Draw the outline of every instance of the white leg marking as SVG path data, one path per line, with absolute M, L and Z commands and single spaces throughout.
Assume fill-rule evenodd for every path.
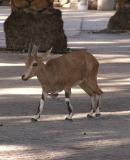
M 101 102 L 101 96 L 97 96 L 97 107 L 95 113 L 96 114 L 100 114 Z
M 33 119 L 37 119 L 40 118 L 41 113 L 42 113 L 44 105 L 44 100 L 42 99 L 40 100 L 39 113 L 33 117 L 35 118 Z
M 71 114 L 67 115 L 66 118 L 67 119 L 72 120 L 73 114 L 72 112 Z
M 91 103 L 92 107 L 90 113 L 87 115 L 93 117 L 94 111 L 96 108 L 96 97 L 95 96 L 91 96 Z
M 89 112 L 89 116 L 93 116 L 93 109 Z

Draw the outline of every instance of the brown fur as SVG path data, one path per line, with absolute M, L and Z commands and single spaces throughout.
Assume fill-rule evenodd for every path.
M 53 93 L 58 92 L 63 90 L 68 91 L 75 85 L 78 85 L 86 92 L 91 96 L 96 95 L 101 95 L 102 93 L 101 89 L 98 87 L 97 80 L 97 76 L 99 64 L 97 60 L 92 54 L 84 52 L 85 51 L 81 51 L 77 52 L 74 52 L 67 54 L 64 55 L 54 59 L 49 60 L 45 65 L 40 58 L 36 56 L 37 55 L 29 57 L 26 64 L 27 68 L 35 62 L 39 65 L 36 67 L 32 67 L 32 71 L 30 73 L 29 78 L 32 76 L 36 75 L 41 84 L 42 87 L 44 92 L 49 93 Z

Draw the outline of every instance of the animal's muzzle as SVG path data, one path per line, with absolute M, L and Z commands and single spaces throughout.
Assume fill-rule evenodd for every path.
M 22 75 L 21 79 L 24 81 L 28 80 L 28 78 L 24 75 Z

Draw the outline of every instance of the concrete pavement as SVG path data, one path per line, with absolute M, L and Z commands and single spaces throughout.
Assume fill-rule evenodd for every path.
M 72 97 L 71 99 L 74 110 L 74 119 L 72 123 L 64 120 L 67 110 L 64 103 L 64 93 L 61 93 L 57 99 L 47 99 L 45 104 L 44 111 L 40 119 L 37 123 L 32 123 L 30 120 L 34 113 L 36 112 L 41 94 L 41 89 L 38 81 L 34 79 L 24 82 L 21 80 L 21 76 L 25 70 L 24 65 L 26 55 L 14 53 L 7 53 L 0 52 L 0 122 L 4 124 L 0 128 L 0 160 L 105 160 L 130 160 L 130 54 L 127 52 L 112 52 L 105 49 L 107 52 L 95 52 L 94 55 L 99 61 L 100 65 L 98 76 L 98 81 L 99 85 L 104 92 L 102 97 L 101 118 L 87 119 L 86 116 L 90 109 L 90 98 L 78 87 L 74 87 L 72 91 Z
M 59 97 L 56 99 L 49 98 L 46 103 L 43 114 L 37 123 L 33 123 L 29 120 L 35 112 L 41 95 L 41 88 L 36 78 L 26 82 L 21 81 L 21 76 L 24 70 L 25 55 L 22 54 L 0 51 L 0 120 L 3 124 L 0 128 L 0 160 L 105 160 L 130 160 L 130 47 L 129 34 L 96 34 L 88 33 L 88 30 L 82 30 L 84 25 L 81 25 L 80 21 L 84 16 L 89 15 L 89 20 L 91 20 L 93 11 L 84 13 L 80 12 L 76 13 L 75 11 L 64 11 L 63 16 L 65 20 L 65 28 L 68 35 L 68 46 L 74 48 L 85 48 L 92 52 L 99 62 L 100 66 L 98 76 L 98 81 L 99 85 L 104 92 L 102 99 L 102 106 L 101 110 L 102 115 L 100 118 L 88 119 L 86 118 L 86 114 L 90 109 L 90 99 L 79 87 L 74 87 L 72 91 L 72 104 L 74 107 L 74 121 L 72 122 L 64 121 L 67 109 L 64 104 L 64 94 L 60 93 Z M 0 9 L 0 46 L 5 47 L 3 28 L 3 23 L 10 11 L 6 6 L 5 9 Z M 80 20 L 74 23 L 68 15 L 69 14 Z M 90 27 L 96 26 L 97 21 L 96 17 L 92 22 L 95 23 Z M 83 15 L 81 19 L 76 17 L 79 15 Z M 101 28 L 105 28 L 104 24 Z M 75 34 L 70 34 L 72 32 Z

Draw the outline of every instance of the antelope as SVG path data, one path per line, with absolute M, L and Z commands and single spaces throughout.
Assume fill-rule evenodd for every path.
M 91 108 L 90 113 L 86 116 L 89 118 L 96 117 L 100 116 L 101 98 L 102 92 L 97 83 L 97 76 L 99 64 L 96 58 L 91 54 L 85 51 L 71 52 L 49 60 L 45 63 L 44 60 L 45 60 L 45 56 L 49 55 L 51 51 L 50 50 L 46 52 L 43 57 L 41 57 L 37 55 L 38 51 L 38 46 L 34 45 L 33 44 L 33 49 L 29 50 L 26 62 L 26 70 L 24 74 L 23 74 L 21 78 L 25 81 L 33 77 L 33 76 L 37 76 L 42 88 L 42 93 L 39 105 L 37 109 L 37 112 L 32 119 L 33 121 L 37 121 L 39 119 L 44 107 L 45 99 L 46 95 L 51 94 L 55 94 L 61 91 L 65 91 L 65 103 L 67 107 L 68 113 L 67 117 L 66 115 L 66 120 L 72 120 L 73 114 L 73 108 L 70 100 L 71 94 L 71 88 L 75 85 L 79 85 L 91 98 Z

